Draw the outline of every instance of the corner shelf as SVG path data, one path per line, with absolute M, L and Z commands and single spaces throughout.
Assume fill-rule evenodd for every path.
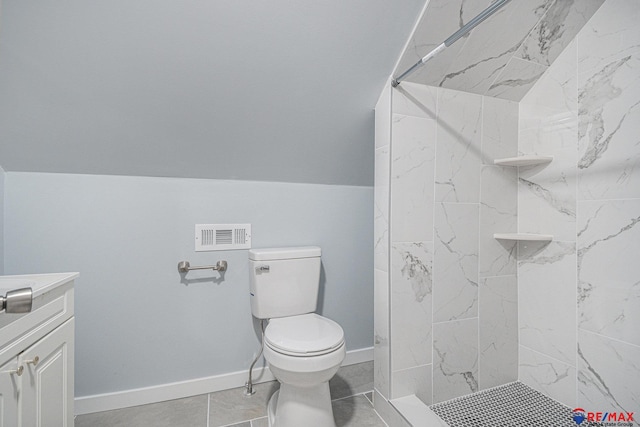
M 497 233 L 493 235 L 494 239 L 503 240 L 526 241 L 553 241 L 553 235 L 543 234 L 519 233 Z
M 552 156 L 530 155 L 525 155 L 516 157 L 508 158 L 495 159 L 494 162 L 495 165 L 508 166 L 529 166 L 552 162 L 553 158 Z

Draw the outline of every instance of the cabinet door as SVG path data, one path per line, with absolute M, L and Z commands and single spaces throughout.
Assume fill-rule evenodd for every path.
M 18 360 L 17 357 L 0 367 L 0 427 L 11 427 L 18 426 L 18 409 L 19 411 L 18 401 L 20 385 L 20 377 L 18 374 Z
M 73 353 L 74 319 L 72 318 L 46 336 L 22 353 L 19 357 L 19 362 L 23 365 L 21 409 L 23 426 L 38 427 L 73 427 Z

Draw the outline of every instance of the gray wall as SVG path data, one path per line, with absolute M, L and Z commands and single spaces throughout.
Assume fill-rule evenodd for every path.
M 373 188 L 365 187 L 208 180 L 27 173 L 7 172 L 5 180 L 6 213 L 5 222 L 5 262 L 7 274 L 73 271 L 81 272 L 76 287 L 76 393 L 78 397 L 215 375 L 247 369 L 258 345 L 249 307 L 247 251 L 211 252 L 193 252 L 194 223 L 251 223 L 253 227 L 253 247 L 316 245 L 322 246 L 324 275 L 320 306 L 322 314 L 334 319 L 344 327 L 348 350 L 370 347 L 373 343 Z M 182 283 L 176 268 L 177 261 L 188 260 L 194 265 L 212 263 L 225 258 L 230 264 L 223 281 L 217 283 L 218 273 L 188 273 L 189 283 Z
M 5 183 L 5 171 L 0 166 L 0 274 L 4 274 L 4 205 Z
M 0 156 L 6 171 L 50 172 L 255 180 L 372 186 L 373 179 L 373 106 L 384 80 L 388 76 L 424 0 L 404 0 L 401 6 L 387 0 L 268 1 L 120 0 L 106 2 L 74 0 L 3 0 L 0 30 L 0 133 L 7 144 L 0 144 Z

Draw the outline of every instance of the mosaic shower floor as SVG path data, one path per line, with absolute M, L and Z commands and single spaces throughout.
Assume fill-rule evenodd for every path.
M 519 382 L 514 382 L 470 395 L 435 404 L 430 407 L 435 413 L 452 427 L 527 427 L 531 426 L 578 427 L 577 423 L 572 419 L 572 409 Z M 600 424 L 584 421 L 578 426 L 583 427 L 594 427 Z

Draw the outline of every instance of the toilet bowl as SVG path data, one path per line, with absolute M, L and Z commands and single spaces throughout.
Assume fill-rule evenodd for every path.
M 321 251 L 320 247 L 303 247 L 252 249 L 249 254 L 251 309 L 253 316 L 259 319 L 268 319 L 268 324 L 264 331 L 263 352 L 272 373 L 281 384 L 280 390 L 271 397 L 268 406 L 269 427 L 336 427 L 331 404 L 329 381 L 338 370 L 346 354 L 343 329 L 336 322 L 314 313 L 317 306 L 321 264 Z
M 281 383 L 280 389 L 269 401 L 269 426 L 274 427 L 335 427 L 328 382 L 338 370 L 346 354 L 343 330 L 336 322 L 313 313 L 274 319 L 270 321 L 265 331 L 264 354 L 272 373 Z

